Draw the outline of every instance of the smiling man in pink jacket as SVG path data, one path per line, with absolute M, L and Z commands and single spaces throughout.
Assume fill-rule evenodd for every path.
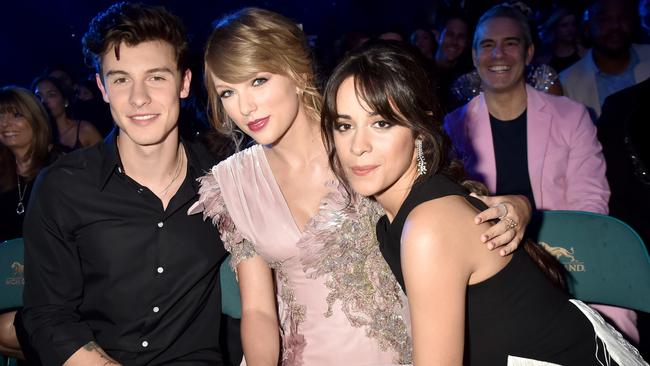
M 445 126 L 453 142 L 456 153 L 463 161 L 469 176 L 486 184 L 492 194 L 522 194 L 526 196 L 537 210 L 578 210 L 607 214 L 610 191 L 605 174 L 606 166 L 596 134 L 596 129 L 585 107 L 565 97 L 557 97 L 540 92 L 525 84 L 524 71 L 534 54 L 530 31 L 525 17 L 516 9 L 502 4 L 487 11 L 479 21 L 473 43 L 473 60 L 481 78 L 485 91 L 465 105 L 446 116 Z M 633 340 L 639 341 L 636 327 L 636 314 L 629 310 L 607 307 L 604 312 L 625 333 Z

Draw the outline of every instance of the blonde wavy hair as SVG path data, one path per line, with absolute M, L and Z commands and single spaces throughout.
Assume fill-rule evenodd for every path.
M 250 79 L 258 72 L 268 72 L 285 76 L 294 81 L 300 90 L 300 98 L 308 117 L 319 122 L 322 103 L 322 99 L 317 87 L 311 52 L 304 33 L 293 21 L 277 13 L 259 8 L 245 8 L 218 20 L 207 42 L 204 55 L 205 83 L 208 93 L 208 115 L 213 126 L 220 132 L 233 138 L 238 146 L 234 122 L 227 116 L 214 85 L 214 76 L 230 83 L 239 83 Z

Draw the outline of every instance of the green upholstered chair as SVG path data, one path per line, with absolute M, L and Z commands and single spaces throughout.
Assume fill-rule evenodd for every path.
M 24 284 L 24 265 L 23 242 L 22 238 L 18 238 L 0 243 L 0 312 L 16 308 L 22 306 L 22 296 Z M 16 359 L 7 357 L 0 355 L 0 365 L 13 366 L 17 365 Z
M 220 269 L 221 298 L 222 306 L 222 313 L 223 313 L 233 318 L 241 319 L 241 304 L 240 293 L 235 274 L 229 264 L 230 260 L 230 256 L 227 256 L 222 263 Z
M 8 358 L 2 355 L 0 355 L 0 365 L 3 366 L 16 366 L 18 365 L 18 361 L 14 358 Z
M 569 275 L 568 281 L 569 289 L 576 298 L 586 302 L 607 304 L 646 312 L 650 312 L 650 259 L 647 249 L 638 234 L 624 222 L 610 216 L 578 211 L 544 211 L 542 215 L 540 227 L 531 226 L 533 237 L 564 265 Z
M 24 261 L 23 242 L 22 238 L 18 238 L 0 243 L 0 311 L 15 308 L 22 306 L 22 296 L 24 284 Z

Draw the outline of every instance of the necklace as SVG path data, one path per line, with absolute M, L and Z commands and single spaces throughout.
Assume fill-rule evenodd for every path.
M 179 148 L 178 161 L 175 169 L 173 178 L 172 179 L 163 190 L 160 191 L 159 194 L 161 196 L 165 195 L 169 189 L 178 178 L 179 177 L 182 170 L 184 151 L 182 144 L 181 144 Z
M 16 213 L 19 215 L 23 215 L 25 211 L 25 208 L 23 202 L 24 197 L 29 183 L 27 182 L 24 187 L 24 189 L 21 189 L 21 184 L 20 175 L 17 174 L 18 194 L 18 200 L 19 198 L 18 204 L 16 209 Z

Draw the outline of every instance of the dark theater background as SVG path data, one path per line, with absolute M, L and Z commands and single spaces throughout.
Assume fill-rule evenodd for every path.
M 115 2 L 106 0 L 92 1 L 71 0 L 67 1 L 28 0 L 24 1 L 4 1 L 0 24 L 0 70 L 0 85 L 14 84 L 28 86 L 32 79 L 41 73 L 46 66 L 62 64 L 67 66 L 82 79 L 90 70 L 84 66 L 81 51 L 80 40 L 87 28 L 89 20 L 96 14 Z M 349 30 L 368 29 L 379 31 L 381 27 L 404 27 L 408 29 L 413 22 L 424 22 L 436 2 L 408 0 L 397 1 L 345 0 L 311 1 L 288 0 L 246 1 L 221 1 L 172 0 L 168 1 L 143 1 L 147 3 L 163 5 L 183 19 L 190 34 L 193 53 L 200 60 L 203 44 L 209 33 L 211 22 L 224 14 L 246 6 L 257 6 L 280 12 L 303 24 L 305 31 L 321 46 L 332 44 L 335 38 Z

